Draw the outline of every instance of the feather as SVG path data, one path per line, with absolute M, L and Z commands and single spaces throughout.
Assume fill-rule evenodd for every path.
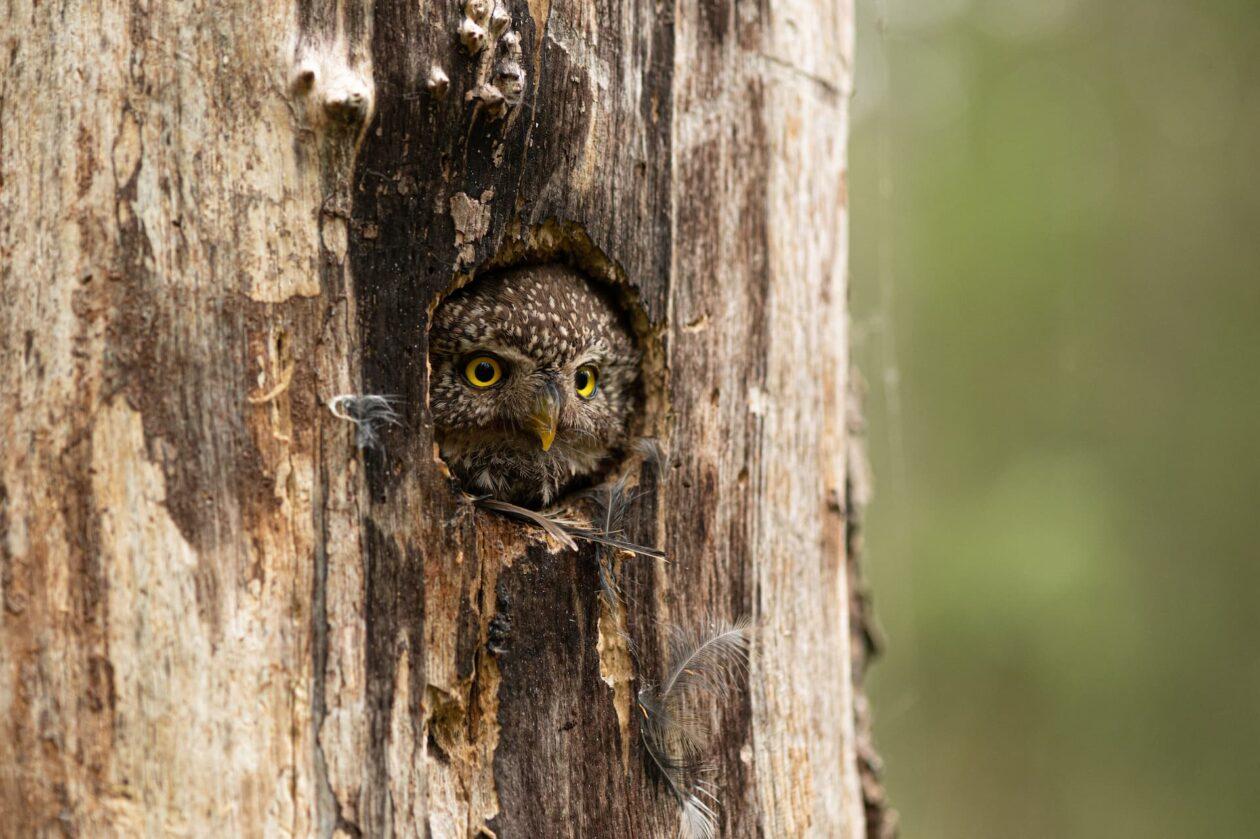
M 677 628 L 671 632 L 670 651 L 673 664 L 661 689 L 662 696 L 682 695 L 694 690 L 702 690 L 724 700 L 737 678 L 745 674 L 750 637 L 750 628 L 747 620 L 743 619 L 733 624 L 719 628 L 707 636 Z
M 537 525 L 567 548 L 576 549 L 578 539 L 595 543 L 634 553 L 660 558 L 664 558 L 664 552 L 660 550 L 636 545 L 628 541 L 605 535 L 601 532 L 581 526 L 578 522 L 555 512 L 531 510 L 511 503 L 488 497 L 472 498 L 479 507 L 506 514 Z
M 717 835 L 716 796 L 703 775 L 712 770 L 704 756 L 712 740 L 709 709 L 700 707 L 706 699 L 714 702 L 726 699 L 739 679 L 747 673 L 751 626 L 746 618 L 718 628 L 708 633 L 672 628 L 669 642 L 670 662 L 659 688 L 645 686 L 639 693 L 639 709 L 643 719 L 640 729 L 646 753 L 680 806 L 679 836 L 683 839 L 711 839 Z
M 610 535 L 622 532 L 626 516 L 632 503 L 638 496 L 628 488 L 628 476 L 624 475 L 614 481 L 607 482 L 586 492 L 584 496 L 592 500 L 596 508 L 595 520 L 599 522 L 602 533 Z
M 474 499 L 476 504 L 486 509 L 506 514 L 532 523 L 538 526 L 568 549 L 576 550 L 577 546 L 574 537 L 575 524 L 553 513 L 535 511 L 511 503 L 488 497 Z
M 344 394 L 333 397 L 328 403 L 328 408 L 335 417 L 356 424 L 356 445 L 361 449 L 375 449 L 383 451 L 380 435 L 380 430 L 383 425 L 402 425 L 394 406 L 399 401 L 399 397 L 388 395 L 371 395 Z
M 664 551 L 639 545 L 623 538 L 625 522 L 631 507 L 640 495 L 629 488 L 629 475 L 623 475 L 616 480 L 607 482 L 588 491 L 582 495 L 592 501 L 595 511 L 593 521 L 597 526 L 573 533 L 577 537 L 599 544 L 603 548 L 598 554 L 599 576 L 601 596 L 611 609 L 621 601 L 621 591 L 617 583 L 613 560 L 616 552 L 621 551 L 664 560 Z
M 627 488 L 627 477 L 623 476 L 587 492 L 596 509 L 595 521 L 599 522 L 605 539 L 613 538 L 612 534 L 621 532 L 631 501 L 631 495 Z M 617 581 L 614 558 L 617 547 L 602 543 L 597 558 L 599 578 L 600 595 L 605 605 L 610 611 L 615 610 L 622 598 L 622 591 Z
M 595 518 L 600 524 L 598 530 L 591 531 L 610 537 L 623 532 L 626 518 L 631 506 L 641 496 L 629 487 L 629 475 L 623 475 L 613 481 L 609 481 L 583 493 L 584 497 L 591 499 L 595 505 L 597 513 Z M 640 454 L 645 464 L 654 472 L 658 472 L 663 462 L 663 457 L 659 443 L 652 438 L 640 438 L 634 442 L 634 450 Z M 632 550 L 654 556 L 656 552 Z M 620 549 L 631 550 L 617 545 Z
M 632 448 L 639 455 L 645 466 L 649 467 L 655 474 L 659 474 L 663 469 L 666 461 L 666 454 L 659 440 L 652 437 L 640 437 L 634 441 Z
M 659 559 L 665 559 L 665 552 L 660 549 L 644 546 L 606 534 L 600 531 L 577 527 L 570 527 L 566 530 L 572 537 L 598 544 L 617 550 Z
M 479 506 L 536 524 L 566 547 L 576 549 L 576 540 L 588 541 L 616 550 L 657 558 L 664 558 L 664 551 L 639 545 L 620 537 L 625 511 L 633 499 L 625 487 L 623 479 L 584 493 L 595 500 L 601 527 L 587 527 L 576 520 L 555 512 L 533 510 L 490 497 L 472 498 Z
M 681 813 L 679 835 L 681 839 L 714 839 L 717 835 L 717 823 L 715 811 L 695 794 L 689 794 L 681 803 Z
M 630 509 L 640 495 L 629 486 L 629 474 L 606 482 L 583 493 L 579 497 L 589 499 L 595 508 L 589 526 L 553 512 L 539 512 L 488 497 L 474 499 L 482 507 L 504 513 L 537 525 L 566 547 L 576 549 L 576 539 L 600 545 L 597 556 L 600 596 L 611 609 L 620 603 L 622 594 L 616 578 L 614 559 L 618 551 L 659 559 L 666 558 L 663 550 L 637 544 L 624 537 L 625 525 Z M 663 459 L 659 445 L 648 437 L 635 442 L 635 449 L 651 469 L 658 470 Z
M 615 611 L 617 606 L 622 602 L 623 592 L 616 578 L 616 571 L 612 561 L 611 551 L 600 550 L 597 564 L 597 568 L 601 599 L 610 612 Z

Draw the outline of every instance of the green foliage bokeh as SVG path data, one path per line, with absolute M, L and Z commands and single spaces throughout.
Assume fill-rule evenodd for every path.
M 908 839 L 1007 839 L 1011 837 L 1243 837 L 1260 835 L 1260 208 L 1260 3 L 1239 1 L 1087 0 L 858 0 L 857 78 L 850 156 L 854 350 L 869 387 L 867 411 L 877 490 L 868 521 L 867 567 L 889 648 L 869 677 L 888 788 Z

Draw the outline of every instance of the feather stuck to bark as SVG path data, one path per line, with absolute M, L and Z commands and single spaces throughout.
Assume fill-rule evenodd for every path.
M 557 513 L 549 511 L 536 511 L 507 502 L 488 497 L 476 498 L 470 497 L 479 507 L 513 517 L 536 525 L 566 548 L 576 551 L 577 545 L 573 538 L 574 532 L 577 528 L 577 523 Z
M 390 425 L 397 426 L 402 424 L 394 406 L 399 401 L 398 397 L 390 395 L 372 395 L 344 394 L 333 397 L 327 404 L 329 410 L 335 417 L 356 424 L 356 445 L 361 449 L 375 449 L 383 451 L 380 435 L 383 426 Z
M 584 496 L 592 501 L 596 509 L 596 514 L 593 518 L 593 524 L 597 525 L 602 533 L 610 535 L 623 532 L 625 517 L 637 495 L 628 486 L 628 476 L 623 476 L 616 480 L 605 483 L 586 492 Z
M 627 474 L 582 493 L 579 497 L 592 501 L 595 509 L 590 524 L 566 514 L 564 510 L 533 510 L 488 496 L 466 496 L 482 508 L 507 515 L 538 526 L 566 548 L 576 549 L 576 539 L 602 546 L 599 557 L 601 594 L 616 599 L 618 590 L 612 571 L 612 555 L 619 551 L 660 559 L 666 558 L 663 550 L 637 544 L 624 537 L 625 523 L 629 510 L 640 495 L 630 485 Z M 633 450 L 654 474 L 659 473 L 663 459 L 661 447 L 653 438 L 641 438 L 634 443 Z
M 664 559 L 664 552 L 658 549 L 645 547 L 589 527 L 559 511 L 549 510 L 537 511 L 489 497 L 469 497 L 481 508 L 508 515 L 536 525 L 567 548 L 577 549 L 576 540 L 582 540 L 637 554 Z
M 639 692 L 639 708 L 642 716 L 641 733 L 646 753 L 680 806 L 679 836 L 683 839 L 710 839 L 717 835 L 716 795 L 705 776 L 714 770 L 706 754 L 715 735 L 711 725 L 713 706 L 726 700 L 747 673 L 751 628 L 748 620 L 742 619 L 730 625 L 720 626 L 709 634 L 675 628 L 671 631 L 669 667 L 659 688 L 646 686 Z
M 649 437 L 640 437 L 635 440 L 632 446 L 633 451 L 639 456 L 645 466 L 649 468 L 653 474 L 659 475 L 665 465 L 666 454 L 662 445 L 657 438 Z
M 626 518 L 633 503 L 640 497 L 640 493 L 629 487 L 629 472 L 584 494 L 593 504 L 596 510 L 593 519 L 599 539 L 603 547 L 598 556 L 598 566 L 601 597 L 610 610 L 620 603 L 622 593 L 616 578 L 614 559 L 618 551 L 649 555 L 655 558 L 664 558 L 663 550 L 650 553 L 636 545 L 628 544 L 621 538 L 624 533 Z M 638 438 L 632 448 L 653 476 L 659 475 L 664 459 L 663 450 L 655 438 Z
M 616 480 L 594 489 L 587 493 L 595 508 L 594 521 L 598 523 L 607 539 L 622 532 L 626 515 L 635 496 L 628 487 L 628 477 L 624 475 Z M 622 592 L 616 578 L 616 569 L 614 563 L 617 547 L 602 545 L 597 557 L 600 592 L 600 596 L 607 608 L 612 610 L 621 602 Z

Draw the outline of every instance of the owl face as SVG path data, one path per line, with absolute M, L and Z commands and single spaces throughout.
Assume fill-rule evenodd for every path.
M 445 299 L 435 312 L 430 333 L 430 402 L 440 454 L 467 490 L 518 503 L 548 504 L 576 482 L 599 471 L 626 441 L 628 421 L 637 399 L 639 360 L 634 341 L 618 309 L 582 275 L 565 266 L 551 265 L 510 270 L 483 278 Z

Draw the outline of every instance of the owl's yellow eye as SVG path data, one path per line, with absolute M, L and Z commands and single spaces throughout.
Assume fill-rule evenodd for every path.
M 595 367 L 591 365 L 584 365 L 576 371 L 574 382 L 577 394 L 584 399 L 590 399 L 594 394 L 597 387 L 597 371 Z
M 503 373 L 501 364 L 496 358 L 486 355 L 479 355 L 469 359 L 464 368 L 464 376 L 468 383 L 474 387 L 482 389 L 491 387 L 498 383 L 502 378 Z

